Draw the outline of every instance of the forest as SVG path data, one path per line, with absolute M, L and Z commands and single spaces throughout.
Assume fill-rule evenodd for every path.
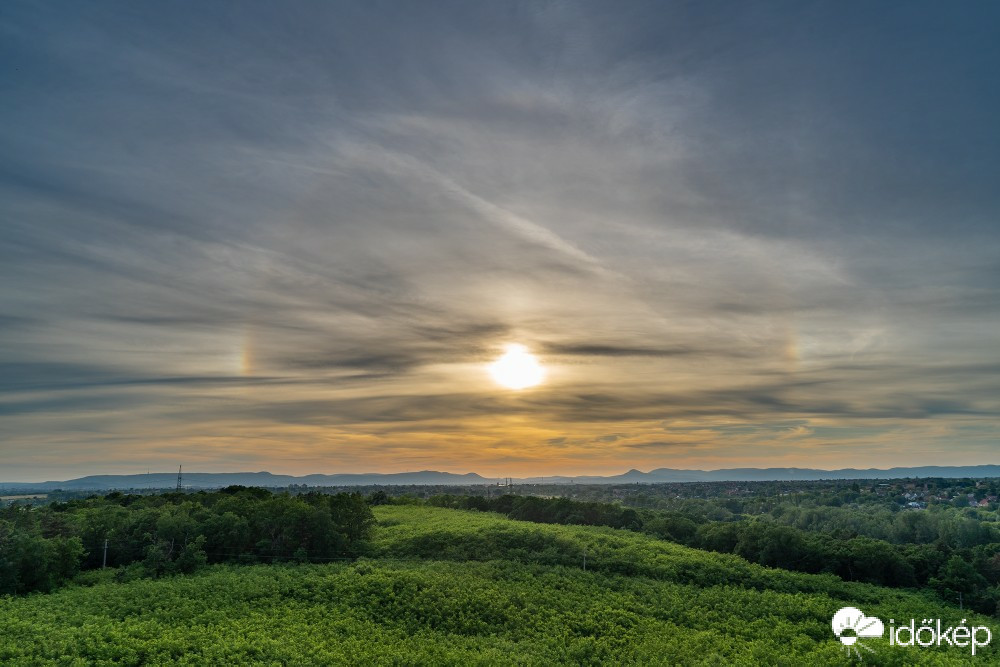
M 580 500 L 566 496 L 460 494 L 453 491 L 419 500 L 437 505 L 499 512 L 517 519 L 548 523 L 599 525 L 635 530 L 699 549 L 735 554 L 758 564 L 811 573 L 832 573 L 844 579 L 895 587 L 922 587 L 936 592 L 942 599 L 986 613 L 997 613 L 1000 596 L 1000 525 L 996 509 L 996 480 L 898 480 L 891 482 L 871 482 L 863 487 L 856 481 L 716 483 L 576 487 L 568 491 L 572 496 L 605 500 Z M 411 502 L 403 495 L 392 502 Z M 553 491 L 551 487 L 530 492 Z
M 1000 598 L 1000 527 L 995 502 L 999 490 L 997 480 L 926 480 L 708 483 L 640 485 L 593 485 L 418 487 L 339 488 L 292 487 L 282 490 L 236 487 L 215 491 L 151 493 L 67 494 L 43 505 L 40 499 L 24 499 L 0 508 L 0 594 L 50 590 L 85 570 L 121 566 L 120 578 L 192 572 L 206 564 L 296 561 L 313 563 L 364 555 L 373 524 L 370 507 L 385 504 L 421 504 L 498 513 L 512 519 L 534 522 L 599 526 L 635 531 L 698 549 L 737 555 L 753 563 L 806 573 L 831 573 L 845 580 L 932 591 L 945 601 L 996 615 Z
M 942 511 L 926 513 L 899 513 L 894 522 L 907 541 L 924 535 L 925 541 L 895 543 L 858 534 L 854 531 L 828 532 L 820 528 L 807 529 L 780 519 L 801 516 L 799 512 L 741 520 L 711 521 L 701 514 L 678 511 L 638 510 L 617 504 L 575 501 L 567 498 L 504 495 L 499 497 L 440 495 L 424 501 L 433 505 L 498 512 L 515 519 L 545 523 L 598 525 L 644 532 L 671 541 L 710 551 L 735 554 L 755 563 L 802 572 L 835 574 L 843 579 L 896 587 L 927 586 L 949 601 L 954 601 L 986 613 L 995 613 L 1000 591 L 1000 526 Z
M 843 664 L 844 656 L 830 632 L 829 618 L 840 606 L 853 605 L 892 618 L 968 619 L 997 614 L 1000 537 L 990 487 L 974 481 L 845 482 L 667 485 L 652 487 L 563 487 L 559 496 L 537 486 L 271 489 L 231 487 L 215 491 L 70 494 L 11 500 L 0 508 L 0 616 L 7 633 L 0 640 L 0 664 L 142 664 L 153 662 L 292 664 L 598 664 L 609 661 L 657 662 L 661 653 L 677 664 Z M 880 643 L 875 664 L 914 664 L 912 649 Z M 964 664 L 970 656 L 935 650 L 920 656 L 921 664 Z M 987 646 L 976 660 L 993 654 Z
M 317 562 L 340 558 L 353 558 L 370 536 L 375 521 L 368 505 L 359 494 L 308 493 L 293 495 L 254 488 L 232 487 L 213 492 L 126 495 L 119 492 L 39 506 L 13 502 L 0 509 L 0 595 L 48 591 L 71 580 L 82 571 L 114 567 L 119 579 L 193 572 L 210 563 L 267 563 L 292 560 Z
M 763 567 L 733 555 L 701 551 L 628 530 L 607 527 L 541 524 L 509 519 L 500 514 L 408 503 L 374 505 L 375 526 L 364 557 L 320 563 L 215 564 L 195 572 L 120 580 L 121 567 L 87 571 L 53 593 L 0 597 L 0 616 L 6 630 L 0 638 L 0 663 L 14 665 L 63 664 L 141 665 L 146 664 L 462 665 L 639 664 L 722 665 L 843 665 L 850 661 L 831 631 L 830 617 L 841 606 L 854 605 L 882 618 L 936 618 L 999 630 L 990 620 L 918 592 L 845 581 L 831 574 L 813 575 Z M 900 647 L 872 638 L 866 665 L 988 665 L 998 657 L 991 645 L 974 655 L 955 647 Z

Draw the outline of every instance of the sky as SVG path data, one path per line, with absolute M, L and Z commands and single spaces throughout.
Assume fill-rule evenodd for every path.
M 37 481 L 103 473 L 266 470 L 290 474 L 438 470 L 502 476 L 620 473 L 630 468 L 859 467 L 1000 463 L 1000 41 L 1000 4 L 985 2 L 208 2 L 12 2 L 0 6 L 0 481 Z M 523 345 L 545 369 L 544 383 L 515 391 L 494 383 L 487 368 L 511 344 Z

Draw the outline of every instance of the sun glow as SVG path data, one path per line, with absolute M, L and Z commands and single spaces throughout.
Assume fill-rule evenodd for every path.
M 545 371 L 536 358 L 521 344 L 508 344 L 506 348 L 506 353 L 489 366 L 489 371 L 493 379 L 499 384 L 510 389 L 521 389 L 534 386 L 542 382 L 545 376 Z

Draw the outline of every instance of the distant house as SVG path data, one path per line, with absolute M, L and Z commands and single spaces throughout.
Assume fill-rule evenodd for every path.
M 989 500 L 984 498 L 984 499 L 979 501 L 978 504 L 979 507 L 988 507 L 990 503 L 990 501 Z

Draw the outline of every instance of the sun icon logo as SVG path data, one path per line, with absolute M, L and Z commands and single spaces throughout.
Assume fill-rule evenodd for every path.
M 874 654 L 873 649 L 864 644 L 862 638 L 882 637 L 884 633 L 884 627 L 882 621 L 876 617 L 867 616 L 857 608 L 851 607 L 843 607 L 832 618 L 832 627 L 835 634 L 843 645 L 849 657 L 853 653 L 859 660 L 863 658 L 859 648 Z

